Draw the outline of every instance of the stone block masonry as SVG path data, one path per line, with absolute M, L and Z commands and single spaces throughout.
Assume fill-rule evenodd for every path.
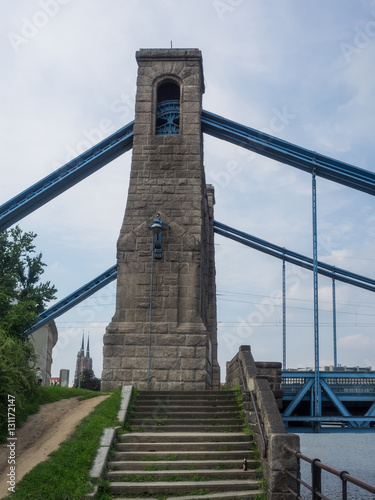
M 279 409 L 278 400 L 280 396 L 281 368 L 281 363 L 260 362 L 256 363 L 252 356 L 250 346 L 240 346 L 239 351 L 231 361 L 227 362 L 227 369 L 226 384 L 228 388 L 240 386 L 245 410 L 245 417 L 254 433 L 254 437 L 262 457 L 262 465 L 264 474 L 268 487 L 267 500 L 291 500 L 296 497 L 291 491 L 299 492 L 299 485 L 286 472 L 297 475 L 299 471 L 299 465 L 295 456 L 286 454 L 283 445 L 299 451 L 299 435 L 287 434 Z M 253 394 L 262 432 L 260 432 L 252 401 L 249 393 Z
M 204 85 L 201 52 L 196 49 L 144 49 L 137 52 L 138 72 L 132 163 L 126 211 L 117 246 L 118 277 L 117 282 L 116 312 L 104 336 L 102 389 L 111 389 L 130 384 L 142 389 L 165 390 L 197 390 L 219 388 L 220 378 L 217 355 L 216 294 L 215 281 L 213 215 L 214 195 L 212 186 L 206 186 L 203 163 L 203 143 L 200 122 Z M 172 101 L 179 101 L 179 116 L 174 122 L 178 129 L 173 134 L 157 133 L 157 110 L 161 100 L 169 100 L 169 94 Z M 162 259 L 152 259 L 152 234 L 149 227 L 157 213 L 168 228 L 162 233 Z

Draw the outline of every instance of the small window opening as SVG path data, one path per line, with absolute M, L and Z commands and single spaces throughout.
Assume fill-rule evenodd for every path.
M 157 93 L 156 125 L 156 135 L 179 135 L 180 101 L 180 87 L 176 83 L 168 82 L 159 86 Z

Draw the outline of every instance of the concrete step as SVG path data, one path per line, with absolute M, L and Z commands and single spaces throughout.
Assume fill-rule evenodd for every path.
M 173 496 L 168 496 L 168 500 L 249 500 L 254 499 L 258 496 L 265 493 L 261 490 L 254 490 L 250 491 L 233 491 L 218 493 L 210 493 L 206 495 L 194 495 Z M 132 500 L 145 500 L 145 497 L 132 497 Z M 147 500 L 157 500 L 157 497 L 148 497 Z M 114 498 L 111 500 L 123 500 L 123 496 L 122 498 Z
M 195 481 L 161 482 L 143 482 L 139 483 L 129 482 L 109 482 L 110 491 L 115 495 L 124 493 L 129 494 L 149 494 L 156 495 L 160 493 L 170 494 L 183 493 L 190 493 L 197 490 L 205 490 L 209 492 L 241 491 L 258 490 L 259 486 L 259 481 L 250 479 L 248 480 L 235 480 Z M 201 500 L 202 496 L 197 497 Z
M 164 442 L 173 443 L 188 443 L 194 440 L 194 442 L 221 442 L 219 443 L 228 442 L 253 442 L 253 436 L 242 432 L 234 433 L 211 432 L 211 433 L 200 432 L 172 433 L 165 432 L 161 433 L 149 432 L 134 432 L 129 433 L 119 434 L 116 436 L 117 442 L 124 443 L 166 443 Z
M 249 441 L 239 442 L 219 442 L 184 442 L 180 443 L 170 442 L 135 442 L 131 443 L 125 442 L 116 442 L 115 447 L 116 451 L 126 451 L 130 452 L 134 451 L 157 452 L 163 452 L 167 451 L 172 452 L 177 451 L 188 451 L 192 452 L 197 451 L 215 451 L 219 452 L 224 451 L 248 451 L 252 446 Z
M 189 398 L 190 397 L 194 398 L 199 397 L 207 399 L 211 399 L 217 397 L 225 399 L 226 398 L 232 399 L 235 398 L 235 394 L 231 391 L 218 391 L 210 390 L 196 391 L 192 390 L 188 391 L 153 391 L 143 390 L 138 394 L 137 398 L 141 398 L 154 397 L 152 398 L 166 397 L 170 398 L 177 397 Z
M 171 412 L 167 414 L 163 413 L 158 413 L 150 411 L 137 410 L 132 413 L 132 420 L 143 418 L 145 419 L 162 420 L 167 420 L 169 421 L 177 418 L 183 421 L 187 419 L 192 420 L 204 420 L 212 422 L 215 422 L 221 419 L 242 421 L 238 413 L 232 412 L 215 412 L 215 413 L 208 411 L 196 413 L 193 408 L 189 411 L 179 411 Z
M 199 450 L 193 451 L 189 450 L 185 451 L 114 451 L 112 461 L 131 461 L 133 460 L 138 461 L 143 460 L 141 461 L 153 462 L 161 460 L 175 461 L 184 460 L 216 460 L 218 459 L 224 462 L 227 460 L 233 460 L 242 461 L 245 457 L 248 459 L 255 459 L 253 450 L 238 450 L 218 451 L 214 450 L 204 451 Z
M 155 406 L 152 405 L 148 406 L 144 405 L 144 406 L 138 405 L 133 411 L 133 415 L 141 414 L 154 415 L 167 415 L 178 413 L 208 414 L 213 415 L 217 414 L 220 415 L 227 413 L 235 414 L 239 413 L 240 409 L 237 405 L 233 407 L 223 405 L 215 406 L 204 405 L 206 406 L 184 405 L 186 406 L 181 405 Z
M 134 432 L 140 430 L 143 432 L 157 432 L 163 435 L 166 433 L 195 432 L 199 433 L 200 432 L 210 433 L 221 432 L 223 433 L 238 432 L 242 431 L 243 427 L 243 423 L 238 424 L 238 419 L 236 424 L 231 423 L 227 424 L 219 424 L 211 425 L 207 424 L 195 425 L 192 423 L 191 425 L 175 424 L 163 423 L 151 422 L 147 423 L 136 421 L 132 423 Z
M 170 415 L 168 416 L 149 413 L 141 415 L 132 415 L 130 420 L 131 422 L 143 420 L 150 423 L 154 420 L 164 423 L 177 425 L 179 424 L 183 425 L 188 419 L 188 424 L 200 424 L 204 425 L 211 424 L 223 424 L 230 423 L 243 425 L 243 421 L 238 414 L 234 414 L 230 412 L 220 415 L 207 412 L 205 415 L 192 412 L 188 413 Z
M 185 399 L 174 399 L 141 399 L 136 401 L 137 407 L 147 406 L 164 407 L 180 405 L 183 406 L 191 405 L 198 406 L 203 406 L 214 407 L 223 406 L 231 408 L 235 408 L 239 406 L 236 401 L 227 399 L 217 399 L 213 400 L 199 399 Z
M 108 468 L 111 470 L 120 470 L 124 471 L 133 470 L 152 470 L 153 468 L 157 468 L 161 470 L 192 470 L 193 467 L 197 469 L 222 470 L 233 469 L 242 469 L 242 464 L 243 456 L 241 460 L 195 460 L 192 462 L 191 460 L 169 461 L 162 461 L 162 460 L 153 462 L 141 461 L 114 461 L 108 462 Z M 256 460 L 248 460 L 248 469 L 255 469 L 259 467 L 260 463 Z
M 213 400 L 188 398 L 184 399 L 180 398 L 172 398 L 168 399 L 162 398 L 157 399 L 145 398 L 137 399 L 136 402 L 137 405 L 152 405 L 156 406 L 177 405 L 186 405 L 188 404 L 196 406 L 205 405 L 213 407 L 219 405 L 223 405 L 227 406 L 234 407 L 238 406 L 236 400 L 228 399 L 217 399 Z
M 225 480 L 233 480 L 258 479 L 256 472 L 251 470 L 245 471 L 238 469 L 217 470 L 199 469 L 194 470 L 172 469 L 172 470 L 134 471 L 123 471 L 125 470 L 108 471 L 106 477 L 109 479 L 123 482 L 136 481 L 140 482 L 145 481 L 178 481 Z

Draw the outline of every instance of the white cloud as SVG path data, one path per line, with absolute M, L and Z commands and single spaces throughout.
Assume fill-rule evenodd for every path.
M 338 341 L 338 346 L 343 349 L 354 350 L 371 349 L 375 347 L 375 338 L 360 333 L 352 335 L 341 337 Z

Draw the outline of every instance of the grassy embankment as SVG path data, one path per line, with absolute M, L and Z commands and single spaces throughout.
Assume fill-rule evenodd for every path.
M 37 465 L 17 483 L 15 493 L 11 493 L 12 500 L 73 500 L 81 498 L 93 488 L 89 481 L 89 472 L 96 454 L 100 438 L 105 427 L 112 427 L 118 425 L 117 417 L 120 401 L 120 389 L 107 399 L 99 404 L 90 414 L 83 419 L 69 439 L 62 443 L 57 451 L 53 452 L 47 460 Z M 60 399 L 78 396 L 84 399 L 101 395 L 104 393 L 76 389 L 65 389 L 58 387 L 41 388 L 39 404 L 56 401 Z

